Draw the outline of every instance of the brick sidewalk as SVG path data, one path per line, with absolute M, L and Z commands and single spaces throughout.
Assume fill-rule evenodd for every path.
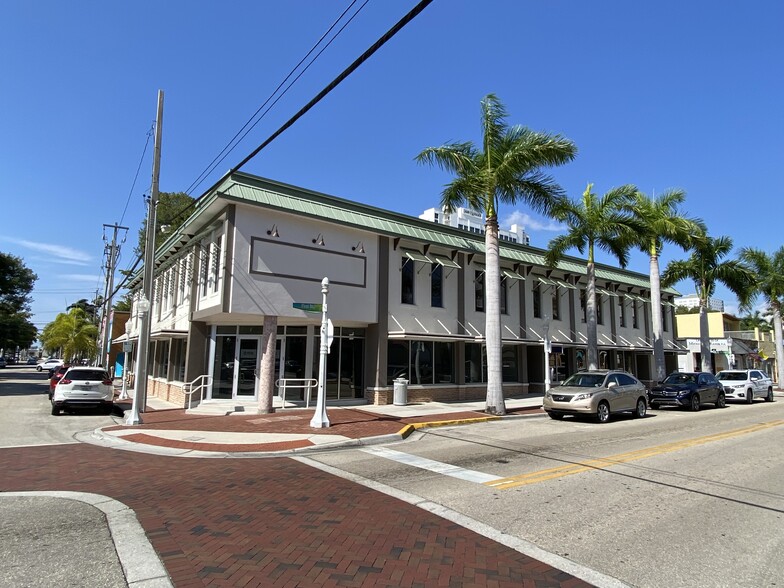
M 585 582 L 412 505 L 287 458 L 251 459 L 182 459 L 120 451 L 84 444 L 0 449 L 1 491 L 56 490 L 81 491 L 107 495 L 133 508 L 177 588 L 210 586 L 273 587 L 347 586 L 352 587 L 567 587 L 588 586 Z

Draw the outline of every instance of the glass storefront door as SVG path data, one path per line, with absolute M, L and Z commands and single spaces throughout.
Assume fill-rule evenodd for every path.
M 250 337 L 225 336 L 219 335 L 216 340 L 213 369 L 213 376 L 212 399 L 237 400 L 241 399 L 250 400 L 256 398 L 257 382 L 257 370 L 259 354 L 259 338 L 254 336 Z
M 258 337 L 239 337 L 239 344 L 237 358 L 238 365 L 237 376 L 234 388 L 234 397 L 240 399 L 253 399 L 256 395 L 257 383 L 258 379 L 259 341 Z

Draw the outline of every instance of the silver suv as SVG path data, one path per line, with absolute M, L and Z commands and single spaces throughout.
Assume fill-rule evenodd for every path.
M 611 414 L 621 412 L 633 412 L 634 416 L 640 418 L 645 416 L 647 411 L 647 391 L 644 385 L 632 375 L 624 371 L 614 370 L 586 370 L 575 373 L 558 386 L 553 388 L 546 393 L 543 400 L 543 408 L 552 419 L 560 420 L 566 415 L 592 415 L 601 423 L 607 422 Z
M 763 398 L 769 402 L 773 402 L 773 383 L 766 373 L 756 369 L 748 370 L 726 370 L 719 372 L 716 376 L 724 388 L 725 394 L 727 400 L 743 400 L 750 405 L 755 398 Z

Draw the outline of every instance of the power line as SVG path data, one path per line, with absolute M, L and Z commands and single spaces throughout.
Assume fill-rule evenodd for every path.
M 118 224 L 122 223 L 125 215 L 139 174 L 154 127 L 154 122 L 146 134 L 147 139 L 146 140 L 142 155 L 140 159 L 132 185 L 128 195 L 124 209 L 120 220 Z
M 322 42 L 326 36 L 330 33 L 357 1 L 353 0 L 350 4 L 306 54 L 279 84 L 266 100 L 254 113 L 200 175 L 185 191 L 189 194 L 202 183 L 209 175 L 239 144 L 247 135 L 266 115 L 311 66 L 318 58 L 334 41 L 367 4 L 369 0 L 365 1 L 359 8 L 295 78 L 261 115 L 253 122 L 259 113 L 272 99 L 289 79 Z

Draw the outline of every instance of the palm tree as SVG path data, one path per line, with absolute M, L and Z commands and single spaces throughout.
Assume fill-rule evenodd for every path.
M 715 238 L 706 235 L 693 240 L 691 248 L 692 252 L 688 260 L 677 260 L 669 263 L 662 276 L 662 285 L 669 286 L 685 279 L 692 279 L 700 301 L 699 314 L 701 349 L 701 371 L 711 371 L 708 319 L 707 315 L 708 301 L 713 296 L 717 282 L 723 284 L 738 297 L 741 310 L 749 308 L 752 293 L 756 288 L 756 275 L 738 260 L 722 260 L 731 252 L 733 245 L 732 239 L 726 236 Z
M 563 136 L 537 132 L 518 125 L 510 127 L 505 122 L 508 113 L 495 95 L 489 93 L 481 102 L 481 118 L 482 144 L 480 149 L 471 142 L 451 143 L 423 150 L 415 159 L 419 162 L 437 166 L 456 175 L 442 193 L 442 205 L 448 213 L 465 204 L 485 213 L 486 311 L 486 326 L 485 331 L 488 367 L 486 411 L 491 414 L 503 415 L 506 411 L 503 396 L 501 358 L 500 272 L 498 228 L 498 212 L 500 204 L 515 204 L 520 200 L 536 211 L 547 215 L 563 197 L 563 192 L 553 179 L 542 171 L 545 167 L 561 165 L 570 161 L 576 156 L 576 147 L 573 142 Z
M 97 350 L 98 327 L 91 322 L 83 309 L 76 307 L 71 309 L 69 313 L 60 313 L 53 322 L 48 324 L 44 329 L 40 339 L 46 349 L 61 349 L 63 358 L 70 361 L 80 358 L 94 356 Z
M 593 184 L 588 184 L 580 202 L 566 201 L 553 212 L 554 219 L 567 223 L 568 232 L 551 240 L 545 256 L 546 263 L 554 268 L 568 249 L 575 248 L 582 254 L 587 253 L 587 275 L 588 281 L 586 292 L 587 349 L 586 358 L 589 369 L 593 370 L 598 368 L 598 345 L 595 288 L 595 249 L 601 249 L 613 255 L 624 268 L 628 262 L 628 251 L 633 242 L 636 228 L 636 220 L 625 212 L 637 190 L 633 185 L 626 185 L 612 189 L 599 198 L 592 191 Z
M 689 247 L 693 236 L 706 233 L 706 227 L 701 219 L 684 217 L 677 209 L 685 199 L 685 191 L 676 189 L 667 191 L 657 197 L 651 198 L 641 192 L 636 193 L 628 211 L 639 221 L 637 247 L 650 258 L 649 266 L 651 290 L 651 309 L 654 365 L 656 381 L 662 381 L 666 375 L 664 351 L 659 258 L 665 242 L 673 243 L 685 249 Z
M 762 295 L 772 312 L 776 350 L 777 379 L 779 387 L 784 386 L 784 343 L 782 339 L 782 308 L 784 304 L 784 247 L 780 247 L 771 256 L 758 249 L 745 247 L 740 250 L 739 258 L 757 277 L 756 289 L 751 296 L 752 301 L 758 295 Z M 760 313 L 754 313 L 756 317 Z

